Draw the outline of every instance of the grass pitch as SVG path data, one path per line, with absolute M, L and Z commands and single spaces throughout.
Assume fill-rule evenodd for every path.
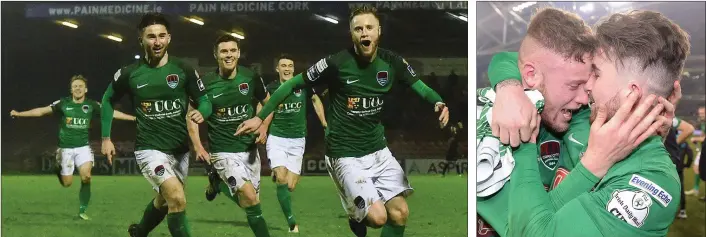
M 128 236 L 127 229 L 130 224 L 139 222 L 144 209 L 154 195 L 147 181 L 142 176 L 94 176 L 91 181 L 92 197 L 87 213 L 92 219 L 88 221 L 78 219 L 78 193 L 80 185 L 80 177 L 74 176 L 74 184 L 68 188 L 61 187 L 55 176 L 2 176 L 2 235 L 17 237 L 82 237 L 93 237 Z M 276 187 L 269 176 L 263 176 L 260 195 L 263 212 L 272 236 L 298 236 L 327 237 L 352 236 L 347 223 L 347 219 L 334 185 L 328 176 L 303 176 L 292 197 L 295 217 L 300 226 L 300 234 L 287 233 L 288 228 L 276 197 Z M 413 237 L 454 237 L 467 236 L 467 177 L 450 176 L 445 178 L 437 176 L 410 176 L 409 180 L 416 192 L 408 200 L 410 215 L 404 236 Z M 187 205 L 187 215 L 192 231 L 192 237 L 254 236 L 247 224 L 244 211 L 221 194 L 212 203 L 205 200 L 204 191 L 207 181 L 206 176 L 193 176 L 188 178 L 186 191 Z M 170 236 L 165 219 L 149 236 Z M 369 229 L 368 236 L 379 236 L 381 230 Z

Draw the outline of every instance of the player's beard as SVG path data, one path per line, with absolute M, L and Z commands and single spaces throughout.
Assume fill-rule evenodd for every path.
M 158 56 L 154 51 L 152 47 L 150 48 L 146 48 L 145 51 L 147 52 L 148 58 L 150 62 L 159 62 L 167 53 L 168 47 L 169 45 L 168 44 L 164 44 L 164 45 L 160 50 L 160 52 Z
M 560 133 L 566 131 L 567 127 L 566 125 L 558 124 L 554 122 L 554 118 L 561 108 L 553 104 L 552 101 L 545 99 L 544 102 L 544 108 L 541 114 L 540 112 L 541 121 L 542 125 L 543 125 L 551 131 Z M 548 95 L 546 88 L 542 82 L 538 89 L 542 95 Z
M 363 45 L 363 41 L 362 40 L 355 45 L 358 55 L 363 58 L 368 59 L 372 58 L 375 54 L 376 53 L 379 41 L 379 38 L 375 40 L 370 40 L 370 45 L 366 47 Z M 366 52 L 365 53 L 364 48 L 371 49 L 371 51 L 370 52 Z
M 607 112 L 607 116 L 605 121 L 608 121 L 615 115 L 621 104 L 621 102 L 616 93 L 615 97 L 614 95 L 610 100 L 603 104 L 594 104 L 591 108 L 591 114 L 589 120 L 592 124 L 595 120 L 599 109 L 604 107 L 605 108 Z

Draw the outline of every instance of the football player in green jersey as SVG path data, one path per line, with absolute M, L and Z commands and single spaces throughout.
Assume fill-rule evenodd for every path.
M 85 97 L 88 90 L 87 85 L 87 79 L 80 75 L 74 75 L 70 81 L 70 88 L 71 96 L 62 98 L 45 107 L 36 108 L 26 111 L 20 112 L 13 110 L 9 113 L 13 118 L 20 117 L 40 117 L 48 115 L 55 114 L 59 116 L 59 135 L 58 148 L 56 156 L 55 170 L 59 179 L 60 184 L 64 187 L 69 187 L 72 185 L 74 169 L 78 168 L 79 173 L 81 180 L 81 186 L 79 194 L 80 207 L 79 208 L 79 218 L 86 220 L 90 219 L 85 213 L 89 203 L 91 195 L 90 187 L 91 183 L 91 171 L 94 164 L 94 157 L 89 145 L 89 130 L 92 118 L 100 116 L 100 103 Z M 121 120 L 135 121 L 135 117 L 115 110 L 113 118 Z
M 209 161 L 213 165 L 209 169 L 209 185 L 206 190 L 206 199 L 212 201 L 218 193 L 223 193 L 238 205 L 245 210 L 249 226 L 257 237 L 264 237 L 269 236 L 267 225 L 263 216 L 259 198 L 261 161 L 256 145 L 256 139 L 255 135 L 241 136 L 233 136 L 241 122 L 253 117 L 260 106 L 254 106 L 254 103 L 263 104 L 269 97 L 261 77 L 247 68 L 237 64 L 241 52 L 236 38 L 230 35 L 223 35 L 218 38 L 213 47 L 213 53 L 218 65 L 217 71 L 207 73 L 203 79 L 208 89 L 207 93 L 212 103 L 214 114 L 207 121 L 209 146 L 210 154 L 206 152 L 200 140 L 198 124 L 189 122 L 189 132 L 194 149 L 200 159 Z M 267 130 L 260 130 L 257 140 L 263 140 Z
M 111 160 L 116 151 L 110 138 L 112 107 L 121 97 L 128 95 L 132 99 L 137 119 L 137 127 L 135 147 L 135 154 L 137 165 L 156 193 L 155 198 L 148 203 L 140 223 L 131 225 L 128 230 L 130 236 L 146 236 L 167 216 L 168 227 L 172 236 L 191 236 L 191 231 L 185 214 L 186 204 L 184 188 L 188 170 L 189 154 L 187 120 L 201 123 L 211 115 L 211 104 L 205 93 L 206 89 L 195 69 L 167 52 L 171 36 L 169 32 L 169 24 L 162 14 L 150 13 L 143 16 L 138 26 L 139 40 L 145 55 L 142 60 L 121 68 L 115 73 L 114 80 L 108 87 L 103 97 L 102 124 L 102 134 L 103 138 L 102 151 Z M 189 100 L 197 101 L 198 110 L 188 111 Z
M 578 61 L 581 49 L 590 51 L 593 39 L 588 28 L 578 16 L 558 9 L 546 8 L 534 15 L 529 27 L 528 34 L 521 47 L 520 52 L 524 57 L 520 60 L 517 53 L 508 52 L 496 54 L 493 58 L 489 67 L 489 80 L 499 92 L 494 106 L 502 108 L 503 104 L 512 106 L 524 103 L 501 103 L 513 94 L 506 91 L 515 88 L 519 88 L 518 93 L 524 94 L 522 81 L 507 79 L 530 78 L 523 86 L 527 86 L 528 82 L 540 88 L 546 96 L 547 106 L 562 105 L 570 93 L 577 93 L 582 96 L 579 105 L 586 103 L 585 93 L 576 89 L 586 82 L 589 75 L 582 69 L 590 66 L 591 57 L 582 56 L 585 63 Z M 542 125 L 550 124 L 546 128 L 542 126 L 538 138 L 540 161 L 538 165 L 545 189 L 550 190 L 549 198 L 555 204 L 560 206 L 582 192 L 588 191 L 596 183 L 579 175 L 569 175 L 570 170 L 577 169 L 579 174 L 587 172 L 583 166 L 588 160 L 579 161 L 585 152 L 588 139 L 590 110 L 584 107 L 574 115 L 564 116 L 542 113 L 542 118 L 548 117 L 542 121 Z M 499 214 L 499 207 L 507 211 L 508 190 L 504 189 L 491 198 L 479 198 L 478 205 L 480 216 L 497 228 L 501 236 L 507 229 L 507 219 L 502 218 L 508 214 Z M 528 139 L 519 130 L 507 125 L 503 127 L 501 120 L 507 120 L 507 116 L 502 115 L 508 112 L 507 108 L 493 111 L 494 124 L 493 131 L 497 136 L 504 137 L 505 142 L 510 144 L 512 140 Z M 530 102 L 531 108 L 513 108 L 516 117 L 521 117 L 521 111 L 532 111 L 535 106 Z M 532 124 L 537 125 L 538 118 L 526 118 L 524 128 Z M 670 102 L 664 102 L 668 114 L 674 111 Z M 670 119 L 667 116 L 660 118 L 661 124 L 670 124 Z M 484 226 L 480 235 L 488 234 L 490 227 Z M 678 83 L 675 83 L 675 95 L 679 92 Z M 558 186 L 563 181 L 571 184 Z M 558 143 L 554 146 L 547 146 L 551 143 Z M 572 74 L 574 79 L 565 77 Z M 679 100 L 674 96 L 670 101 Z M 550 108 L 549 111 L 562 111 Z M 571 120 L 556 119 L 565 117 Z M 554 130 L 565 131 L 559 134 Z M 553 157 L 553 162 L 546 162 Z M 551 42 L 562 42 L 557 45 Z M 517 137 L 511 140 L 506 137 Z M 518 68 L 522 70 L 522 77 Z
M 325 130 L 327 126 L 323 106 L 319 97 L 312 89 L 297 89 L 278 106 L 268 130 L 269 134 L 266 144 L 267 151 L 277 188 L 277 197 L 291 232 L 298 233 L 298 225 L 292 211 L 291 192 L 293 192 L 299 180 L 305 148 L 307 131 L 307 99 L 311 99 L 313 107 Z M 276 60 L 275 68 L 280 78 L 270 83 L 267 87 L 268 93 L 274 93 L 279 86 L 294 77 L 294 61 L 290 55 L 282 54 Z
M 685 192 L 686 195 L 692 195 L 697 196 L 699 195 L 700 183 L 701 180 L 699 176 L 699 171 L 700 153 L 705 151 L 698 150 L 701 146 L 700 144 L 704 142 L 704 138 L 706 138 L 706 107 L 703 106 L 699 107 L 697 112 L 698 116 L 700 135 L 696 135 L 692 137 L 692 143 L 694 143 L 698 151 L 692 166 L 694 173 L 695 173 L 694 186 L 692 189 Z
M 603 236 L 608 235 L 631 236 L 665 236 L 679 206 L 679 181 L 675 168 L 658 135 L 652 136 L 664 123 L 666 116 L 659 115 L 665 107 L 672 105 L 666 98 L 676 94 L 673 86 L 678 79 L 689 51 L 688 36 L 681 28 L 659 13 L 650 11 L 635 11 L 627 13 L 613 14 L 595 27 L 600 49 L 594 59 L 595 68 L 591 79 L 585 86 L 591 96 L 591 125 L 587 150 L 581 160 L 582 169 L 576 169 L 571 174 L 583 174 L 584 178 L 598 182 L 592 191 L 580 193 L 577 197 L 559 205 L 550 201 L 549 195 L 542 188 L 536 162 L 535 145 L 531 143 L 523 144 L 517 152 L 525 155 L 516 155 L 517 168 L 512 175 L 510 202 L 510 236 Z M 592 223 L 579 228 L 562 228 L 570 222 Z M 637 101 L 641 105 L 633 107 Z
M 327 85 L 330 95 L 330 103 L 327 113 L 328 132 L 326 136 L 326 160 L 328 170 L 338 189 L 342 204 L 349 216 L 349 227 L 358 236 L 365 236 L 367 232 L 366 225 L 375 228 L 383 227 L 382 236 L 403 236 L 409 213 L 406 199 L 413 191 L 400 165 L 387 147 L 383 126 L 381 120 L 384 97 L 395 84 L 410 86 L 416 93 L 432 104 L 435 111 L 440 112 L 439 121 L 442 128 L 447 125 L 449 112 L 441 98 L 437 93 L 423 83 L 409 64 L 400 56 L 386 49 L 378 48 L 379 38 L 382 32 L 375 8 L 366 5 L 353 10 L 350 16 L 350 32 L 354 46 L 329 56 L 319 61 L 304 73 L 298 75 L 281 85 L 256 117 L 243 122 L 236 134 L 244 134 L 255 132 L 262 124 L 263 120 L 271 113 L 296 89 L 321 85 Z

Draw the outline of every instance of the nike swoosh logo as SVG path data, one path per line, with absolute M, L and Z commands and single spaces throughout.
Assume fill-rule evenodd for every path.
M 219 97 L 224 94 L 222 92 L 221 94 L 215 95 L 213 97 L 214 99 Z
M 573 133 L 569 135 L 569 140 L 580 145 L 584 146 L 586 146 L 574 138 L 574 133 Z
M 142 85 L 137 85 L 137 89 L 143 88 L 144 87 L 148 85 L 149 84 L 144 84 Z
M 360 80 L 355 80 L 353 81 L 349 80 L 345 81 L 348 83 L 346 84 L 351 84 L 356 82 Z

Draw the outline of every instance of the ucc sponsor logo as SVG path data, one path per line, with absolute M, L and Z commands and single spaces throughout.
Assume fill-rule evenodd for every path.
M 171 112 L 177 110 L 182 110 L 183 106 L 180 99 L 176 99 L 174 100 L 165 100 L 149 101 L 145 101 L 141 102 L 141 107 L 144 113 L 150 114 L 153 113 L 158 113 Z
M 279 111 L 277 112 L 286 112 L 284 113 L 293 112 L 299 112 L 302 107 L 302 102 L 296 102 L 292 103 L 284 103 L 279 105 L 278 108 Z
M 352 110 L 367 109 L 380 107 L 384 104 L 384 100 L 382 98 L 378 97 L 349 97 L 348 100 L 348 108 Z
M 67 117 L 66 120 L 66 124 L 70 126 L 79 126 L 88 125 L 88 121 L 90 121 L 86 118 L 79 118 Z

